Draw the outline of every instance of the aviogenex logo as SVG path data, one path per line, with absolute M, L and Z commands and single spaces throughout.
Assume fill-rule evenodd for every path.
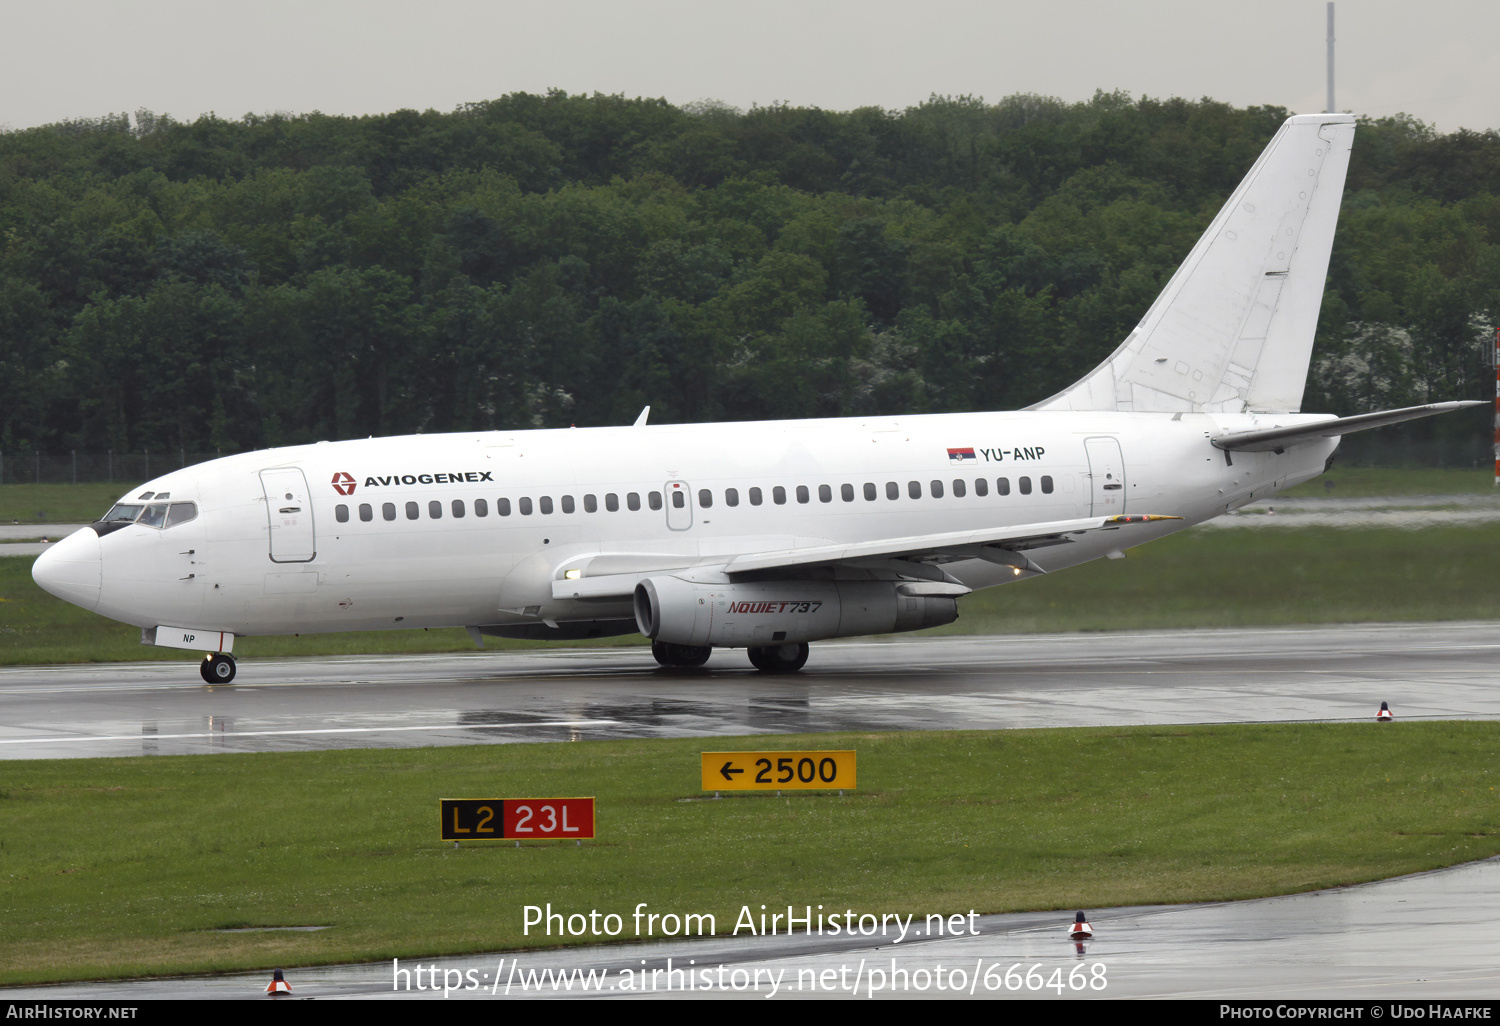
M 352 495 L 356 487 L 355 479 L 348 472 L 338 472 L 333 475 L 332 482 L 333 488 L 339 495 L 346 496 Z
M 385 486 L 425 484 L 447 484 L 493 482 L 492 472 L 463 472 L 429 473 L 379 476 L 367 476 L 364 482 L 364 487 L 371 488 Z

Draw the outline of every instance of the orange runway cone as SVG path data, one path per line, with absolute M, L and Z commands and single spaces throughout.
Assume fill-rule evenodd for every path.
M 1076 915 L 1075 922 L 1069 926 L 1069 935 L 1071 939 L 1076 940 L 1091 939 L 1094 931 L 1087 921 L 1083 912 L 1079 911 Z
M 284 979 L 283 970 L 278 968 L 274 970 L 273 979 L 266 989 L 267 994 L 274 996 L 291 993 L 290 988 Z
M 1393 719 L 1393 715 L 1389 709 L 1387 702 L 1382 701 L 1379 711 L 1376 716 L 1377 722 L 1391 722 Z

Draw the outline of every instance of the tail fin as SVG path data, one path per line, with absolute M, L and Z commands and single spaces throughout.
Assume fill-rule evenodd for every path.
M 1029 410 L 1210 412 L 1296 412 L 1300 409 L 1355 126 L 1352 114 L 1323 114 L 1291 116 L 1283 125 L 1133 332 L 1101 366 L 1067 389 Z

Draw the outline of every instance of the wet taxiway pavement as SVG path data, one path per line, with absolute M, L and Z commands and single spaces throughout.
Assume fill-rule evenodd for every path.
M 1081 947 L 1066 938 L 1067 913 L 1031 913 L 962 917 L 955 933 L 932 937 L 921 911 L 899 910 L 912 927 L 901 942 L 895 923 L 875 921 L 890 909 L 859 909 L 870 936 L 741 936 L 322 967 L 287 971 L 293 998 L 475 999 L 601 997 L 911 998 L 915 997 L 1068 999 L 1167 998 L 1219 1001 L 1475 1001 L 1488 1006 L 1500 991 L 1500 925 L 1489 903 L 1475 898 L 1500 889 L 1500 858 L 1361 886 L 1231 903 L 1091 910 L 1095 938 Z M 0 990 L 0 1000 L 101 1001 L 262 999 L 268 972 L 222 976 Z
M 204 686 L 191 662 L 0 669 L 0 758 L 41 758 L 845 730 L 994 728 L 1113 724 L 1372 719 L 1380 701 L 1389 701 L 1399 720 L 1500 718 L 1500 626 L 1443 624 L 866 641 L 818 645 L 803 675 L 765 678 L 742 665 L 742 653 L 718 653 L 703 672 L 659 671 L 644 648 L 465 654 L 461 656 L 245 661 L 235 686 Z M 1493 1000 L 1500 991 L 1500 926 L 1488 897 L 1500 889 L 1500 861 L 1491 860 L 1432 873 L 1311 894 L 1214 905 L 1091 910 L 1097 936 L 1081 953 L 1063 935 L 1066 914 L 978 916 L 975 936 L 909 938 L 743 937 L 419 960 L 440 989 L 393 990 L 394 965 L 383 963 L 290 971 L 294 998 L 418 998 L 481 997 L 647 996 L 853 996 L 1406 1000 Z M 261 998 L 268 975 L 260 974 L 0 990 L 0 999 L 51 1001 Z M 926 910 L 866 910 L 923 916 Z
M 1387 700 L 1399 719 L 1500 718 L 1500 625 L 1462 623 L 836 642 L 817 645 L 803 674 L 773 677 L 751 671 L 742 652 L 720 652 L 700 672 L 658 669 L 645 648 L 478 652 L 457 655 L 242 661 L 236 685 L 205 686 L 192 662 L 7 668 L 0 671 L 0 759 L 202 753 L 863 730 L 964 729 L 1173 723 L 1367 719 Z

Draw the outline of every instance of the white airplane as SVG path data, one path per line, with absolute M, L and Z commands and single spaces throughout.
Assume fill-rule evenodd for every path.
M 236 636 L 464 626 L 480 645 L 483 635 L 566 640 L 641 632 L 663 666 L 701 666 L 714 647 L 743 647 L 762 672 L 793 672 L 803 667 L 811 640 L 921 629 L 955 621 L 958 598 L 974 590 L 1061 569 L 1181 530 L 1314 477 L 1325 469 L 1343 434 L 1474 404 L 1445 403 L 1339 419 L 1299 411 L 1355 124 L 1347 114 L 1293 116 L 1284 124 L 1134 331 L 1097 369 L 1060 394 L 1020 412 L 648 427 L 646 410 L 632 427 L 427 435 L 308 444 L 227 457 L 160 476 L 120 500 L 101 520 L 52 546 L 33 565 L 37 583 L 60 598 L 142 629 L 142 643 L 206 652 L 201 675 L 212 684 L 232 681 Z

